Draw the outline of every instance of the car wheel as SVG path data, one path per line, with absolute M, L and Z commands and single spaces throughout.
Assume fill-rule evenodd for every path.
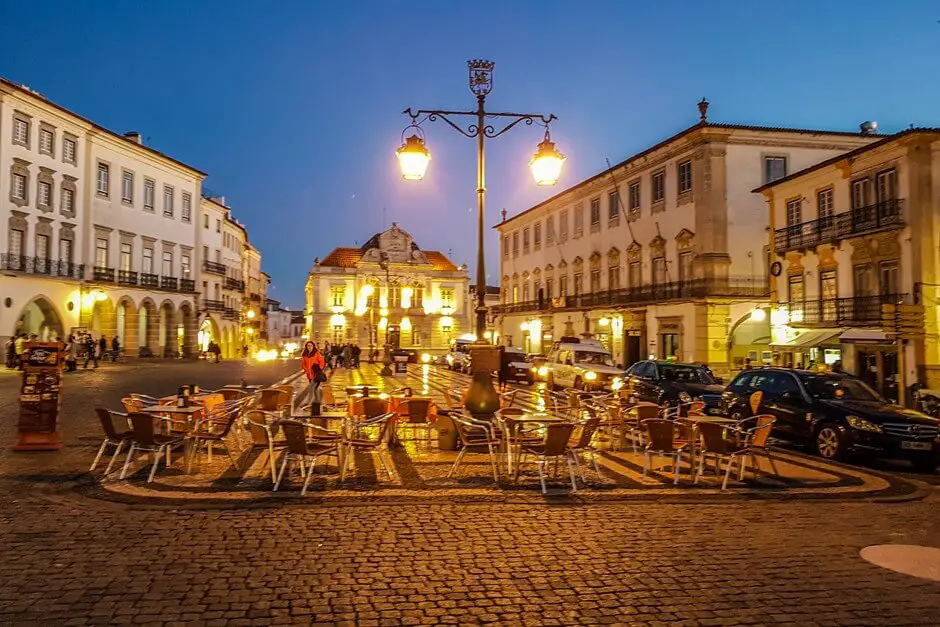
M 930 453 L 926 454 L 920 455 L 911 458 L 911 462 L 917 472 L 932 473 L 940 467 L 940 458 Z
M 817 454 L 826 459 L 837 460 L 842 459 L 845 455 L 845 439 L 841 431 L 834 425 L 823 425 L 817 432 L 815 441 Z
M 546 385 L 547 390 L 552 391 L 557 390 L 554 382 L 554 378 L 552 374 L 548 374 L 545 379 Z

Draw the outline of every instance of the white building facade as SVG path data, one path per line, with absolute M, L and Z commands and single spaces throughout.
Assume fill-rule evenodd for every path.
M 937 306 L 940 273 L 940 129 L 911 129 L 837 156 L 757 189 L 767 201 L 770 235 L 768 246 L 776 263 L 771 274 L 772 311 L 770 317 L 774 360 L 783 364 L 803 365 L 841 362 L 841 367 L 883 392 L 902 366 L 906 385 L 918 381 L 932 388 L 940 386 L 940 349 L 937 338 L 940 310 Z M 898 343 L 894 324 L 883 320 L 883 305 L 923 305 L 925 320 L 919 334 Z M 899 349 L 904 357 L 899 365 Z
M 198 268 L 194 258 L 200 242 L 195 224 L 204 173 L 141 144 L 140 134 L 116 135 L 22 87 L 0 80 L 0 241 L 4 246 L 0 291 L 4 298 L 0 316 L 0 339 L 18 332 L 35 333 L 44 339 L 65 338 L 72 331 L 86 329 L 97 336 L 117 337 L 129 354 L 192 356 L 196 352 Z
M 709 364 L 716 372 L 726 373 L 742 365 L 745 358 L 769 359 L 769 325 L 752 311 L 766 307 L 769 299 L 766 207 L 751 193 L 755 186 L 873 141 L 874 137 L 851 133 L 714 124 L 706 122 L 704 107 L 700 123 L 499 224 L 502 304 L 497 308 L 496 332 L 501 343 L 523 347 L 528 352 L 546 352 L 563 336 L 591 335 L 600 339 L 624 367 L 648 356 Z
M 322 260 L 316 260 L 308 276 L 306 287 L 306 336 L 319 344 L 324 342 L 357 344 L 365 350 L 369 347 L 382 347 L 387 339 L 402 348 L 441 353 L 448 349 L 451 341 L 471 332 L 468 286 L 469 278 L 465 267 L 456 267 L 442 252 L 421 250 L 410 235 L 394 222 L 390 229 L 371 238 L 363 247 L 338 247 Z

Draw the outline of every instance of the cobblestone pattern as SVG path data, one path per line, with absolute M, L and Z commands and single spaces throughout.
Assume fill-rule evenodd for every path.
M 936 625 L 940 585 L 879 569 L 856 555 L 863 546 L 879 542 L 937 543 L 936 501 L 896 506 L 865 504 L 743 504 L 716 508 L 707 506 L 619 505 L 576 507 L 440 506 L 208 511 L 106 509 L 93 502 L 18 500 L 0 496 L 0 623 L 81 624 L 183 622 L 211 625 L 320 624 L 398 625 L 492 623 L 546 625 L 594 624 L 699 625 L 781 624 L 798 625 Z

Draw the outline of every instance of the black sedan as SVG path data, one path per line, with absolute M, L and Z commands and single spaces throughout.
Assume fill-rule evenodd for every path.
M 673 406 L 681 402 L 700 400 L 705 403 L 705 412 L 711 414 L 718 413 L 720 400 L 724 388 L 714 376 L 702 365 L 661 360 L 644 360 L 634 364 L 627 370 L 627 384 L 631 396 L 639 401 L 650 402 L 665 406 Z
M 775 416 L 774 435 L 789 440 L 811 443 L 820 456 L 830 459 L 842 459 L 851 451 L 867 453 L 883 457 L 909 459 L 918 470 L 931 471 L 940 465 L 940 420 L 890 403 L 860 380 L 842 373 L 829 373 L 779 368 L 762 368 L 741 372 L 731 383 L 720 399 L 722 410 L 731 417 L 742 418 L 752 414 L 750 399 L 755 392 L 763 392 L 757 412 Z

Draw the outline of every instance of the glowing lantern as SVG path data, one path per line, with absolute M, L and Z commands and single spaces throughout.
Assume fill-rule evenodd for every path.
M 536 183 L 540 186 L 550 186 L 556 183 L 560 175 L 562 165 L 566 158 L 561 153 L 556 150 L 555 145 L 550 138 L 549 131 L 546 129 L 544 140 L 538 144 L 538 148 L 529 165 Z

